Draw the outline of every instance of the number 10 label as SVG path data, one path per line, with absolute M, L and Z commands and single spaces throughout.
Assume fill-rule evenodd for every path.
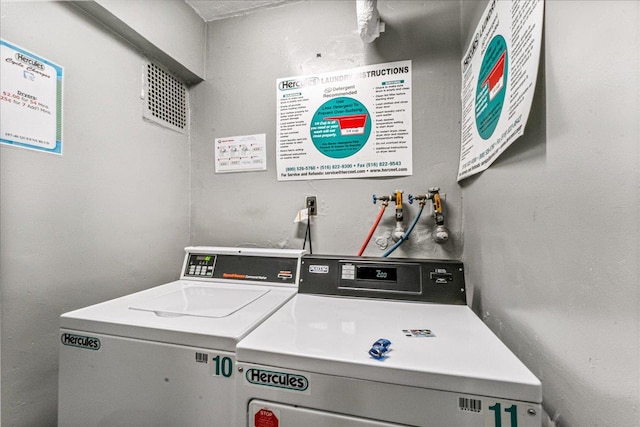
M 211 360 L 211 376 L 221 376 L 225 378 L 231 378 L 233 374 L 233 359 L 227 356 L 215 355 Z

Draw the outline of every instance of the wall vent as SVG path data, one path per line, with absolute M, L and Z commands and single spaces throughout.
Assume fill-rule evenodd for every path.
M 176 76 L 170 73 L 162 67 L 154 63 L 147 61 L 144 65 L 144 87 L 143 91 L 144 107 L 144 117 L 163 126 L 186 134 L 188 130 L 188 91 L 185 83 Z

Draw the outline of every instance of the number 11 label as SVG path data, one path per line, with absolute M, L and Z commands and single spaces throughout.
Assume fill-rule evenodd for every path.
M 501 403 L 498 402 L 493 405 L 488 407 L 486 422 L 486 427 L 518 427 L 518 409 L 517 405 L 513 404 L 507 407 L 503 407 Z

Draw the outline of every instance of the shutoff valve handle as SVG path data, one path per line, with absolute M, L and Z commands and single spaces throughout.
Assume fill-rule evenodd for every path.
M 426 204 L 426 200 L 429 198 L 427 196 L 422 194 L 416 195 L 409 194 L 408 196 L 408 200 L 411 205 L 416 199 L 419 202 L 420 206 L 424 206 Z
M 382 201 L 383 203 L 386 202 L 387 202 L 387 204 L 390 199 L 390 197 L 388 196 L 381 196 L 379 197 L 374 194 L 373 197 L 373 203 L 376 204 L 378 200 Z

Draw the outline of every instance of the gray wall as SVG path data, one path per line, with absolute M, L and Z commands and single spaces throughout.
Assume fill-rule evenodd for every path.
M 121 20 L 140 36 L 154 44 L 160 50 L 170 56 L 197 76 L 202 77 L 204 72 L 205 23 L 192 8 L 181 1 L 165 1 L 160 8 L 157 0 L 138 0 L 134 2 L 129 0 L 94 0 L 96 4 L 103 8 Z
M 195 84 L 203 81 L 204 67 L 205 23 L 192 7 L 181 0 L 159 2 L 155 0 L 66 0 L 81 9 L 134 46 L 140 51 L 160 62 L 188 84 Z
M 356 7 L 353 1 L 306 1 L 242 16 L 209 23 L 205 81 L 197 86 L 191 94 L 194 108 L 192 135 L 192 244 L 215 242 L 219 244 L 301 248 L 305 229 L 292 223 L 296 212 L 303 208 L 305 195 L 318 195 L 319 215 L 312 220 L 313 250 L 317 253 L 356 254 L 371 227 L 380 206 L 372 204 L 372 195 L 392 194 L 396 189 L 415 194 L 425 193 L 430 186 L 438 186 L 447 194 L 446 217 L 453 236 L 445 246 L 437 246 L 430 237 L 434 222 L 425 215 L 408 241 L 394 252 L 394 256 L 460 257 L 462 249 L 460 189 L 456 182 L 459 147 L 459 116 L 460 4 L 455 2 L 411 1 L 379 1 L 379 9 L 386 23 L 386 32 L 373 44 L 364 44 L 357 34 Z M 413 69 L 413 138 L 414 176 L 388 179 L 351 179 L 278 182 L 276 178 L 275 147 L 276 106 L 275 85 L 278 78 L 324 72 L 411 58 Z M 265 133 L 267 140 L 267 172 L 214 174 L 214 139 L 220 137 Z M 394 227 L 394 209 L 389 207 L 375 237 L 382 236 Z M 372 241 L 364 255 L 379 255 L 383 253 Z M 407 226 L 419 208 L 407 205 Z
M 469 284 L 475 288 L 473 307 L 542 381 L 545 409 L 560 426 L 640 426 L 640 273 L 640 198 L 640 3 L 633 1 L 546 1 L 544 54 L 531 119 L 523 135 L 487 172 L 463 182 L 464 252 Z M 463 30 L 465 47 L 487 2 L 463 2 Z
M 138 52 L 69 5 L 45 2 L 8 3 L 2 2 L 1 37 L 64 67 L 64 153 L 62 157 L 8 147 L 0 148 L 1 187 L 0 192 L 0 277 L 2 316 L 2 426 L 44 426 L 56 424 L 57 403 L 58 319 L 61 313 L 177 278 L 185 245 L 189 238 L 189 152 L 188 137 L 141 120 L 142 57 Z

